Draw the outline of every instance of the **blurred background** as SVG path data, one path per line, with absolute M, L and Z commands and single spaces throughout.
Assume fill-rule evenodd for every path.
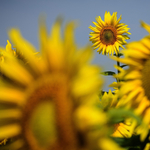
M 139 40 L 144 37 L 147 33 L 144 29 L 140 27 L 140 20 L 142 20 L 150 25 L 150 0 L 126 0 L 124 1 L 118 0 L 62 0 L 0 0 L 0 46 L 5 47 L 7 43 L 7 39 L 9 39 L 7 35 L 8 30 L 13 27 L 16 27 L 20 29 L 23 36 L 25 38 L 29 41 L 39 50 L 38 39 L 38 25 L 39 17 L 42 13 L 46 16 L 46 20 L 47 26 L 50 32 L 51 27 L 58 16 L 63 16 L 64 20 L 63 24 L 71 20 L 75 20 L 78 21 L 79 25 L 75 32 L 76 43 L 77 43 L 79 47 L 84 46 L 89 43 L 89 32 L 92 32 L 88 27 L 90 25 L 94 26 L 92 21 L 95 21 L 95 16 L 101 16 L 103 20 L 104 18 L 105 11 L 109 11 L 112 15 L 113 12 L 118 12 L 117 17 L 118 19 L 121 14 L 123 19 L 120 22 L 126 23 L 130 29 L 129 32 L 131 32 L 130 39 L 126 42 L 136 41 L 134 40 Z M 95 49 L 94 54 L 94 58 L 92 62 L 93 63 L 101 66 L 102 71 L 114 71 L 113 65 L 117 62 L 110 60 L 108 56 L 99 55 Z M 103 90 L 109 91 L 108 85 L 116 80 L 111 77 L 104 77 L 105 82 L 104 83 Z

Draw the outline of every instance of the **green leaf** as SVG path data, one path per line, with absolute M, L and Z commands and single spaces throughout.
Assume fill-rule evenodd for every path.
M 150 142 L 149 137 L 149 133 L 146 138 L 143 142 L 140 140 L 140 135 L 134 135 L 130 138 L 125 138 L 111 137 L 112 139 L 113 140 L 122 147 L 127 148 L 129 149 L 127 150 L 143 150 L 145 148 L 146 144 Z M 150 134 L 150 129 L 149 132 Z
M 123 68 L 129 65 L 122 65 L 119 67 Z
M 131 117 L 135 119 L 137 119 L 135 120 L 139 123 L 137 124 L 141 124 L 141 119 L 137 116 L 134 114 L 132 110 L 128 110 L 121 108 L 113 108 L 108 111 L 108 115 L 110 118 L 110 123 L 113 124 L 114 124 L 124 121 L 125 118 Z
M 141 144 L 140 137 L 139 135 L 135 135 L 137 136 L 133 136 L 130 138 L 125 138 L 111 137 L 112 139 L 122 147 L 128 147 L 128 150 L 132 150 L 130 149 L 135 150 L 141 150 L 140 147 Z
M 98 95 L 100 99 L 102 98 L 105 92 L 106 91 L 100 91 Z
M 119 53 L 118 55 L 114 54 L 114 56 L 118 57 L 123 56 L 123 53 Z
M 107 71 L 100 73 L 106 76 L 112 76 L 117 73 L 114 72 L 112 71 Z

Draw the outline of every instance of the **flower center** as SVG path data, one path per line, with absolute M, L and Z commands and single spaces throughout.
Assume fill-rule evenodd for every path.
M 144 89 L 145 93 L 145 94 L 150 101 L 150 82 L 149 78 L 150 74 L 150 59 L 148 60 L 147 60 L 142 71 L 142 85 Z
M 108 45 L 112 45 L 116 42 L 117 36 L 116 29 L 114 27 L 110 26 L 107 26 L 103 28 L 100 34 L 100 39 L 103 44 Z
M 73 125 L 72 114 L 73 113 L 72 102 L 69 97 L 68 90 L 69 90 L 68 85 L 69 85 L 66 78 L 62 75 L 56 75 L 49 77 L 44 82 L 44 79 L 40 80 L 40 82 L 34 84 L 35 87 L 31 87 L 28 91 L 27 102 L 24 108 L 23 113 L 22 125 L 23 131 L 23 135 L 25 139 L 27 146 L 28 144 L 29 149 L 35 150 L 39 150 L 43 148 L 54 147 L 55 150 L 56 146 L 59 150 L 59 147 L 68 147 L 68 149 L 72 149 L 76 144 L 75 134 Z

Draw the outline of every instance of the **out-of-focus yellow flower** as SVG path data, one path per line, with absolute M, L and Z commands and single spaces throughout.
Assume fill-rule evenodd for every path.
M 103 110 L 105 110 L 107 112 L 112 109 L 116 108 L 116 109 L 120 107 L 124 106 L 124 103 L 120 102 L 118 99 L 119 88 L 117 87 L 120 87 L 122 83 L 123 82 L 114 82 L 109 86 L 112 87 L 116 90 L 112 93 L 110 89 L 108 93 L 106 92 L 105 92 L 100 101 L 103 108 Z M 116 137 L 125 138 L 129 138 L 133 135 L 135 127 L 136 127 L 137 123 L 130 118 L 126 119 L 125 118 L 124 122 L 122 122 L 115 124 L 114 125 L 111 136 Z
M 102 150 L 106 149 L 109 150 L 117 149 L 115 150 L 123 150 L 123 148 L 122 148 L 109 138 L 108 137 L 110 129 L 109 129 L 110 127 L 108 125 L 109 117 L 107 114 L 107 113 L 100 109 L 101 108 L 96 106 L 99 104 L 93 103 L 88 103 L 84 105 L 82 105 L 80 106 L 75 113 L 75 116 L 74 116 L 77 128 L 80 133 L 84 133 L 85 138 L 86 136 L 86 141 L 88 141 L 88 144 L 87 149 L 91 150 L 95 149 Z
M 143 129 L 141 130 L 137 129 L 137 133 L 141 134 L 141 141 L 142 139 L 143 141 L 148 133 L 148 127 L 150 130 L 150 91 L 149 93 L 150 87 L 150 82 L 149 78 L 150 70 L 150 36 L 147 36 L 140 40 L 141 41 L 133 42 L 127 44 L 127 49 L 123 51 L 125 58 L 112 58 L 114 59 L 121 62 L 126 64 L 129 65 L 129 69 L 126 70 L 120 77 L 126 81 L 123 84 L 120 89 L 119 96 L 122 100 L 119 101 L 125 104 L 123 105 L 134 110 L 135 114 L 142 116 L 143 122 L 145 124 Z M 150 26 L 142 22 L 142 26 L 149 32 Z
M 99 126 L 103 125 L 107 123 L 107 117 L 105 113 L 97 107 L 97 108 L 93 106 L 89 105 L 90 106 L 86 105 L 82 105 L 84 106 L 79 107 L 76 112 L 75 115 L 77 125 L 79 129 L 84 131 L 85 130 L 86 130 L 91 127 L 92 129 L 95 126 Z M 92 121 L 91 119 L 92 117 Z M 100 116 L 102 117 L 99 117 Z
M 89 26 L 90 29 L 94 31 L 95 32 L 90 32 L 90 41 L 92 41 L 94 49 L 97 49 L 98 47 L 97 53 L 98 51 L 100 55 L 101 51 L 103 55 L 106 54 L 114 54 L 114 51 L 118 56 L 119 48 L 120 47 L 124 48 L 123 45 L 126 44 L 126 41 L 124 41 L 130 38 L 126 35 L 124 35 L 124 33 L 131 34 L 127 31 L 131 28 L 127 28 L 128 25 L 126 25 L 123 23 L 119 23 L 122 18 L 121 19 L 121 15 L 117 21 L 117 12 L 114 12 L 111 17 L 111 15 L 110 12 L 105 11 L 107 12 L 105 12 L 104 21 L 102 20 L 100 16 L 96 17 L 96 21 L 98 22 L 93 22 L 93 23 L 96 27 Z
M 4 62 L 1 68 L 5 76 L 9 77 L 13 82 L 2 80 L 2 84 L 0 84 L 0 104 L 5 108 L 0 110 L 0 139 L 9 138 L 14 138 L 14 142 L 10 145 L 12 149 L 24 149 L 35 150 L 58 149 L 67 150 L 88 149 L 89 142 L 91 136 L 87 139 L 84 132 L 80 132 L 80 122 L 76 122 L 75 116 L 82 116 L 76 119 L 82 122 L 85 119 L 87 121 L 86 126 L 91 135 L 92 132 L 91 126 L 100 122 L 100 124 L 104 124 L 106 120 L 102 112 L 93 106 L 93 101 L 95 101 L 102 83 L 99 73 L 100 71 L 98 66 L 90 65 L 89 62 L 93 53 L 89 45 L 88 46 L 78 50 L 78 49 L 74 41 L 74 30 L 75 24 L 72 22 L 68 23 L 64 31 L 64 38 L 61 38 L 60 33 L 61 20 L 59 18 L 52 28 L 51 35 L 47 35 L 47 31 L 43 21 L 40 22 L 39 34 L 40 42 L 40 53 L 41 51 L 40 59 L 35 55 L 32 54 L 36 52 L 36 50 L 33 45 L 24 39 L 18 29 L 12 29 L 9 31 L 9 35 L 12 42 L 16 47 L 18 52 L 24 56 L 28 63 L 24 63 L 19 59 L 9 53 L 6 53 L 7 61 Z M 86 105 L 91 110 L 93 111 L 93 114 L 88 114 L 87 109 L 83 109 L 81 108 Z M 100 136 L 96 136 L 95 139 L 99 140 Z M 84 117 L 85 113 L 88 117 L 84 119 Z M 99 146 L 95 142 L 93 146 Z M 102 130 L 98 129 L 99 133 Z M 9 44 L 7 48 L 11 47 Z
M 107 110 L 111 108 L 115 108 L 117 104 L 117 96 L 114 92 L 114 95 L 110 89 L 109 90 L 108 94 L 106 91 L 102 97 L 101 96 L 100 102 L 104 110 Z
M 122 82 L 118 83 L 117 82 L 113 82 L 110 86 L 115 88 L 115 91 L 112 93 L 110 89 L 109 92 L 105 92 L 101 99 L 101 105 L 103 106 L 103 110 L 107 111 L 106 112 L 112 109 L 116 108 L 116 109 L 121 107 L 125 108 L 123 102 L 118 100 L 118 95 L 119 91 L 118 86 L 121 86 Z M 124 118 L 126 119 L 122 122 L 115 124 L 114 125 L 113 130 L 111 136 L 115 137 L 126 138 L 130 138 L 134 133 L 135 127 L 137 126 L 137 122 L 134 120 L 130 118 Z
M 137 122 L 134 120 L 130 118 L 126 119 L 125 118 L 124 122 L 119 123 L 115 125 L 114 131 L 112 135 L 114 137 L 127 138 L 131 138 L 131 135 L 132 137 L 135 133 L 135 129 L 137 125 Z

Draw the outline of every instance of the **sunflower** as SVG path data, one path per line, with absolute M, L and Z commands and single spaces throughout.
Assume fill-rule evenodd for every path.
M 98 98 L 97 94 L 101 86 L 102 81 L 99 75 L 99 67 L 94 65 L 90 65 L 89 61 L 92 55 L 92 51 L 90 46 L 85 47 L 78 50 L 78 49 L 74 41 L 74 30 L 75 24 L 72 22 L 68 23 L 64 31 L 64 36 L 62 39 L 60 33 L 61 20 L 58 18 L 52 29 L 50 37 L 47 33 L 45 24 L 43 20 L 40 23 L 39 33 L 40 43 L 40 54 L 37 55 L 33 55 L 36 51 L 33 45 L 23 38 L 19 30 L 17 29 L 11 29 L 9 32 L 9 36 L 12 42 L 16 47 L 19 53 L 23 54 L 27 61 L 27 64 L 10 53 L 6 53 L 7 61 L 5 61 L 1 67 L 2 71 L 12 82 L 2 79 L 0 86 L 0 139 L 12 138 L 12 143 L 10 143 L 11 149 L 22 149 L 37 150 L 56 149 L 63 150 L 61 149 L 70 150 L 87 148 L 89 142 L 85 140 L 87 139 L 83 132 L 80 131 L 80 123 L 74 123 L 76 119 L 82 120 L 77 115 L 82 105 L 86 106 L 91 110 L 90 106 L 97 111 L 93 114 L 98 114 L 103 117 L 103 113 L 92 103 Z M 103 124 L 101 121 L 105 122 L 106 118 L 95 120 L 94 124 Z M 87 126 L 93 126 L 93 123 L 89 122 Z
M 100 102 L 103 110 L 106 111 L 107 111 L 112 108 L 115 108 L 117 103 L 117 98 L 115 94 L 113 93 L 116 92 L 116 90 L 113 92 L 112 92 L 110 88 L 109 91 L 110 92 L 104 92 L 103 95 L 100 95 Z
M 118 86 L 122 84 L 123 83 L 119 83 L 119 84 L 115 82 L 114 81 L 111 85 L 111 87 L 113 86 L 115 90 L 115 91 L 112 92 L 109 88 L 109 92 L 107 93 L 106 91 L 100 100 L 102 107 L 103 110 L 107 113 L 108 113 L 108 117 L 109 115 L 109 111 L 117 110 L 119 112 L 117 113 L 121 113 L 119 111 L 120 106 L 122 106 L 118 100 L 118 94 L 119 90 Z M 113 128 L 112 131 L 111 135 L 112 137 L 129 138 L 134 134 L 134 130 L 136 125 L 137 125 L 135 121 L 132 120 L 134 119 L 129 118 L 124 118 L 123 116 L 121 122 L 113 124 L 113 126 L 109 126 Z M 117 115 L 115 116 L 116 118 L 113 118 L 114 123 L 115 121 L 116 119 L 116 122 L 118 122 L 117 117 L 118 117 Z M 126 110 L 125 107 L 122 107 L 120 108 Z
M 144 123 L 144 127 L 143 129 L 140 125 L 137 129 L 137 133 L 142 135 L 141 136 L 141 140 L 143 141 L 148 133 L 148 129 L 150 129 L 150 91 L 149 93 L 150 87 L 149 75 L 150 71 L 149 69 L 150 65 L 150 35 L 148 35 L 139 41 L 135 41 L 128 44 L 126 45 L 127 49 L 123 51 L 125 58 L 113 58 L 113 59 L 129 65 L 129 68 L 120 74 L 120 77 L 125 81 L 122 85 L 120 89 L 119 94 L 120 101 L 121 103 L 129 108 L 133 109 L 136 114 L 142 117 L 143 123 Z M 150 33 L 150 26 L 142 21 L 142 26 Z
M 126 25 L 123 23 L 119 23 L 122 18 L 121 19 L 121 15 L 117 21 L 117 12 L 114 12 L 111 17 L 110 12 L 105 11 L 104 21 L 102 20 L 100 16 L 99 16 L 95 18 L 97 22 L 93 22 L 93 23 L 96 27 L 89 26 L 90 29 L 94 31 L 95 32 L 90 32 L 90 41 L 92 41 L 94 49 L 97 49 L 98 47 L 97 53 L 98 51 L 100 55 L 101 51 L 103 55 L 106 54 L 114 54 L 115 51 L 116 55 L 118 55 L 119 51 L 119 47 L 125 48 L 122 45 L 126 44 L 126 41 L 124 41 L 130 38 L 124 33 L 131 34 L 127 31 L 131 28 L 127 28 L 128 25 Z

